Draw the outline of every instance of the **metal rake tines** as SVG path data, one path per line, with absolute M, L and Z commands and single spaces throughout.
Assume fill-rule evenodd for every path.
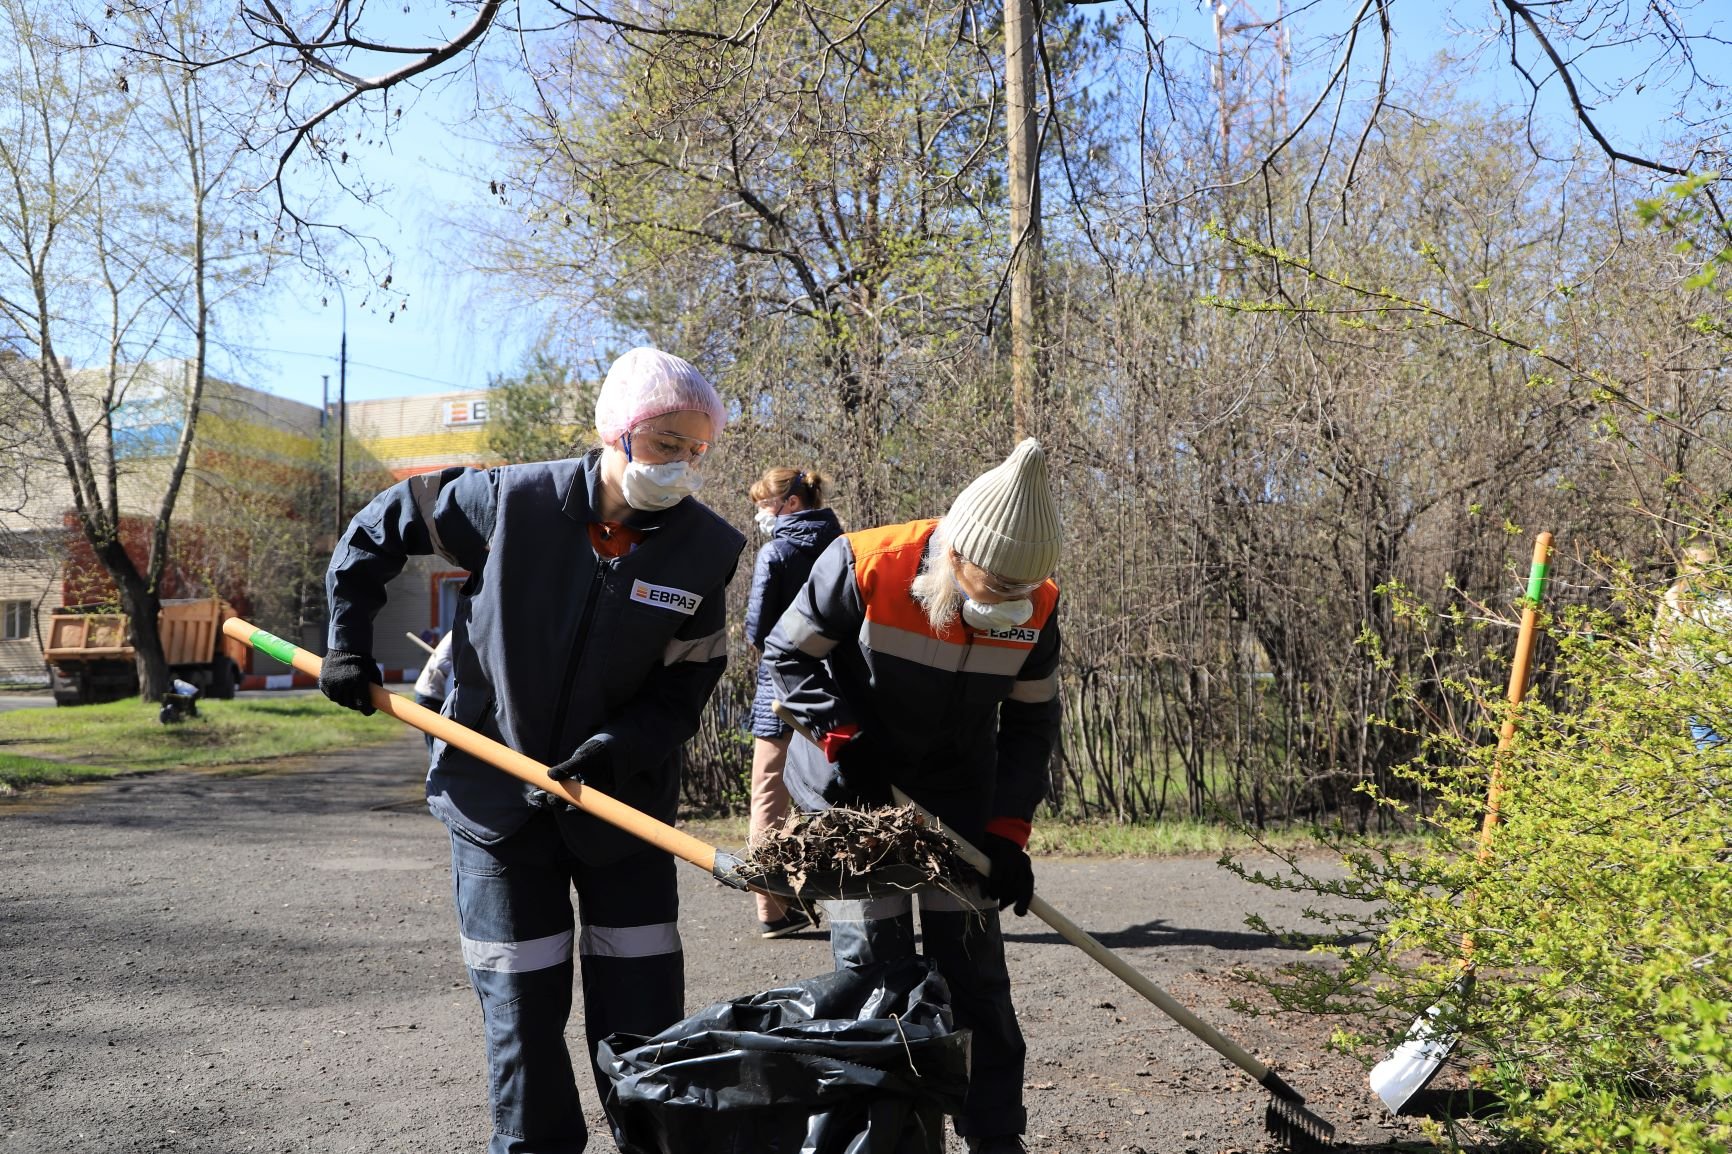
M 1304 1154 L 1331 1148 L 1334 1144 L 1334 1126 L 1305 1107 L 1303 1097 L 1271 1070 L 1262 1083 L 1271 1095 L 1265 1111 L 1265 1129 L 1288 1149 Z

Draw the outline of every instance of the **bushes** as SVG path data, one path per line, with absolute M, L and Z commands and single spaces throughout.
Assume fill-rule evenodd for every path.
M 1378 1061 L 1459 973 L 1460 942 L 1469 934 L 1478 977 L 1472 995 L 1447 1015 L 1462 1037 L 1455 1055 L 1475 1081 L 1501 1098 L 1506 1110 L 1487 1124 L 1493 1136 L 1561 1152 L 1616 1150 L 1725 1151 L 1732 1147 L 1732 746 L 1697 751 L 1686 729 L 1690 718 L 1732 718 L 1732 670 L 1693 668 L 1650 640 L 1655 598 L 1626 571 L 1604 577 L 1609 608 L 1568 610 L 1552 626 L 1551 693 L 1524 703 L 1516 743 L 1499 764 L 1506 790 L 1489 860 L 1479 863 L 1475 849 L 1501 710 L 1486 703 L 1475 722 L 1427 734 L 1422 754 L 1397 773 L 1436 805 L 1420 817 L 1433 836 L 1417 852 L 1379 852 L 1365 844 L 1340 844 L 1347 881 L 1307 877 L 1299 887 L 1358 897 L 1364 912 L 1330 928 L 1363 930 L 1371 944 L 1331 947 L 1345 967 L 1309 965 L 1290 972 L 1276 992 L 1288 1007 L 1358 1013 L 1383 1029 L 1339 1034 L 1339 1043 Z M 1449 678 L 1446 653 L 1437 653 L 1439 676 L 1456 695 L 1483 703 L 1502 702 L 1495 686 Z M 1404 619 L 1424 629 L 1429 618 L 1408 605 Z

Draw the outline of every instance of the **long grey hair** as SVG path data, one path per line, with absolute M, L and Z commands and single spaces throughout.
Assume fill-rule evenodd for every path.
M 933 629 L 940 635 L 945 634 L 959 615 L 965 598 L 956 581 L 950 544 L 951 530 L 950 521 L 946 518 L 939 521 L 931 536 L 921 570 L 911 585 L 912 596 L 923 608 Z

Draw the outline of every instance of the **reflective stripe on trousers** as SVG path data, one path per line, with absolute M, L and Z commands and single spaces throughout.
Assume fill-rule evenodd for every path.
M 541 814 L 503 841 L 486 847 L 452 834 L 453 889 L 464 959 L 483 1011 L 494 1131 L 488 1154 L 580 1154 L 588 1140 L 572 1061 L 564 1037 L 572 1002 L 574 939 L 581 964 L 587 1041 L 595 1084 L 605 1100 L 605 1079 L 592 1065 L 596 1041 L 617 1030 L 650 1036 L 683 1017 L 683 956 L 677 929 L 677 888 L 673 858 L 657 850 L 638 853 L 604 866 L 584 865 L 565 847 L 552 814 Z M 581 932 L 574 921 L 570 891 L 576 886 Z
M 973 886 L 963 886 L 955 893 L 924 890 L 919 896 L 922 946 L 949 984 L 956 1025 L 973 1030 L 970 1082 L 963 1113 L 956 1119 L 957 1133 L 974 1138 L 1023 1133 L 1027 1122 L 1022 1096 L 1026 1047 L 1014 1010 L 997 905 Z M 859 901 L 837 901 L 821 903 L 830 923 L 832 950 L 838 970 L 914 955 L 913 896 L 905 894 Z

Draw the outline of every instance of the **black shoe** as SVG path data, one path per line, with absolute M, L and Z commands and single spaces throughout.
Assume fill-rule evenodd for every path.
M 760 923 L 760 938 L 771 939 L 781 938 L 807 930 L 816 928 L 816 921 L 800 908 L 792 908 L 782 917 L 774 921 Z
M 1015 1135 L 1001 1135 L 966 1139 L 966 1148 L 970 1154 L 1025 1154 L 1025 1148 L 1019 1136 Z

